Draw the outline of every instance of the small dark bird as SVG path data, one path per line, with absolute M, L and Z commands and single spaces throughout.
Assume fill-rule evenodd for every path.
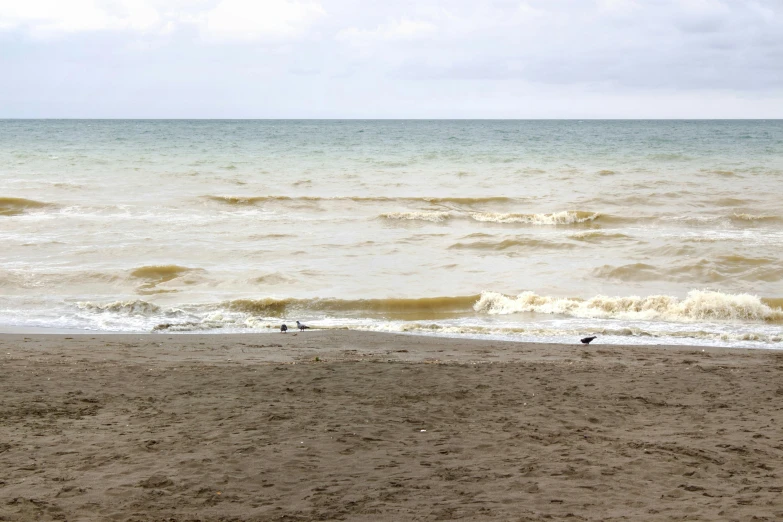
M 286 324 L 282 324 L 282 326 L 280 328 L 281 333 L 286 333 L 288 329 L 287 325 Z
M 592 336 L 590 337 L 586 337 L 581 339 L 581 343 L 588 345 L 594 340 L 598 337 L 596 336 Z
M 298 327 L 300 331 L 304 331 L 305 329 L 309 329 L 310 327 L 305 325 L 301 323 L 297 320 L 296 322 Z

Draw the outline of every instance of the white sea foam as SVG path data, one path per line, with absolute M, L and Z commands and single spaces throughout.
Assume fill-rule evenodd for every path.
M 394 220 L 428 221 L 431 222 L 442 222 L 449 218 L 451 214 L 449 212 L 437 211 L 414 211 L 410 212 L 393 212 L 380 214 L 382 218 Z
M 475 213 L 471 213 L 471 218 L 476 221 L 485 222 L 508 223 L 519 223 L 537 225 L 565 225 L 585 223 L 596 220 L 599 216 L 599 213 L 594 213 L 578 211 L 563 211 L 554 213 L 532 214 L 506 213 L 495 213 L 491 212 Z
M 159 313 L 161 310 L 159 306 L 142 300 L 116 301 L 108 303 L 82 302 L 76 303 L 80 310 L 98 313 L 103 313 L 108 312 L 116 314 L 129 315 L 140 315 L 145 316 Z
M 732 215 L 732 219 L 740 221 L 751 222 L 781 222 L 781 216 L 769 215 L 760 215 L 745 213 L 735 213 Z
M 532 312 L 548 314 L 559 314 L 587 318 L 606 318 L 640 320 L 657 320 L 681 322 L 710 321 L 738 321 L 783 322 L 783 311 L 772 308 L 761 301 L 759 297 L 747 294 L 727 294 L 722 292 L 693 290 L 683 300 L 665 295 L 618 297 L 597 296 L 587 300 L 544 296 L 528 291 L 513 297 L 494 292 L 484 292 L 473 308 L 478 312 L 493 314 L 508 314 L 524 312 Z

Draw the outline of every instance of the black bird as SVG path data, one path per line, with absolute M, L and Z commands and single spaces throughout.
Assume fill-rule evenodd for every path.
M 582 338 L 580 342 L 586 345 L 589 345 L 593 340 L 597 338 L 597 336 L 592 336 L 590 337 Z
M 282 333 L 286 333 L 288 329 L 287 325 L 286 324 L 282 324 L 281 328 L 280 326 L 280 330 Z
M 305 325 L 301 323 L 297 320 L 296 322 L 298 327 L 300 331 L 304 331 L 305 329 L 309 329 L 310 327 Z

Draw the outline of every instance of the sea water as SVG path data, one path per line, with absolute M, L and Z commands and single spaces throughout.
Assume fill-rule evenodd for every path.
M 24 327 L 94 331 L 173 332 L 271 332 L 298 319 L 311 326 L 570 343 L 593 333 L 604 343 L 672 343 L 783 348 L 783 121 L 262 121 L 2 120 L 0 134 L 0 330 Z

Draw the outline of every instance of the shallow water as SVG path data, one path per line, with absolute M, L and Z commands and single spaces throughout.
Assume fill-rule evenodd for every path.
M 263 331 L 300 318 L 318 326 L 570 342 L 585 333 L 599 332 L 599 342 L 648 343 L 680 342 L 734 346 L 783 347 L 783 205 L 783 121 L 44 121 L 0 120 L 0 324 L 15 326 L 124 331 Z

